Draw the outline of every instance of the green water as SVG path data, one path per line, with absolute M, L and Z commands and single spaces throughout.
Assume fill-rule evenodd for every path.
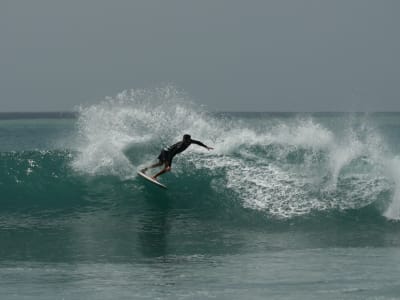
M 174 131 L 176 124 L 170 120 L 145 139 L 151 119 L 132 122 L 138 112 L 124 105 L 110 116 L 103 114 L 111 108 L 99 105 L 83 111 L 79 119 L 34 119 L 0 120 L 0 299 L 400 299 L 400 227 L 397 203 L 400 114 L 329 114 L 325 115 L 267 114 L 195 114 L 196 124 L 185 130 L 215 148 L 215 152 L 205 152 L 193 146 L 174 160 L 173 171 L 160 179 L 170 188 L 166 192 L 135 176 L 136 169 L 156 158 L 163 143 L 174 142 L 181 134 Z M 177 123 L 183 122 L 179 115 L 174 115 Z

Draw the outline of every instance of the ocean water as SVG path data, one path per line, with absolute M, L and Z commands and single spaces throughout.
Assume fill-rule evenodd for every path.
M 79 107 L 76 119 L 70 115 L 0 115 L 0 299 L 385 299 L 400 299 L 400 113 L 213 113 L 188 101 L 185 94 L 169 86 L 161 89 L 127 91 L 94 105 Z M 137 169 L 153 162 L 163 147 L 179 141 L 185 132 L 215 148 L 212 152 L 194 145 L 174 159 L 172 171 L 159 179 L 170 188 L 164 191 L 136 176 Z

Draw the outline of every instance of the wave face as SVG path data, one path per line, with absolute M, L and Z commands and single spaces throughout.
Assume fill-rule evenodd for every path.
M 285 114 L 251 113 L 211 113 L 192 103 L 186 94 L 173 87 L 169 86 L 150 90 L 129 90 L 95 105 L 80 107 L 76 124 L 71 128 L 69 137 L 55 143 L 53 149 L 21 149 L 1 151 L 0 193 L 2 198 L 2 209 L 14 209 L 28 205 L 43 207 L 72 207 L 86 203 L 97 205 L 114 202 L 121 204 L 125 199 L 154 198 L 182 199 L 181 206 L 186 201 L 210 210 L 234 211 L 239 214 L 245 212 L 255 213 L 269 220 L 284 220 L 302 217 L 311 218 L 316 214 L 336 214 L 340 213 L 374 211 L 376 215 L 391 220 L 400 220 L 400 149 L 397 133 L 400 128 L 400 120 L 396 114 Z M 136 176 L 136 170 L 155 161 L 161 149 L 180 140 L 186 133 L 216 149 L 209 152 L 195 144 L 174 159 L 172 172 L 162 176 L 161 181 L 171 188 L 163 193 Z

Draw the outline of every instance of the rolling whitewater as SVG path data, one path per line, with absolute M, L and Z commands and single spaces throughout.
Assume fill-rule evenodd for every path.
M 400 257 L 400 113 L 214 113 L 192 103 L 184 92 L 169 86 L 156 89 L 127 91 L 94 105 L 78 107 L 76 116 L 41 116 L 0 114 L 0 291 L 2 299 L 25 299 L 40 294 L 43 299 L 115 299 L 193 298 L 260 299 L 275 298 L 312 299 L 308 291 L 313 290 L 316 299 L 365 299 L 398 297 L 400 290 L 398 277 Z M 194 146 L 174 158 L 172 172 L 161 176 L 160 181 L 168 186 L 168 190 L 158 189 L 135 175 L 138 169 L 155 161 L 161 149 L 178 141 L 187 133 L 216 149 L 209 152 Z

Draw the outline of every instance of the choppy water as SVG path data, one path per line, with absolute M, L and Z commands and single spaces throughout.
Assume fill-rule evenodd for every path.
M 400 297 L 400 176 L 400 113 L 350 114 L 211 113 L 187 101 L 185 94 L 170 87 L 157 89 L 128 91 L 95 105 L 80 108 L 77 119 L 12 119 L 4 117 L 0 122 L 0 299 L 128 299 L 154 298 L 282 299 L 388 299 Z M 154 161 L 161 148 L 179 140 L 186 132 L 216 149 L 209 152 L 194 145 L 174 159 L 173 170 L 159 179 L 170 188 L 164 191 L 135 176 L 137 169 Z

